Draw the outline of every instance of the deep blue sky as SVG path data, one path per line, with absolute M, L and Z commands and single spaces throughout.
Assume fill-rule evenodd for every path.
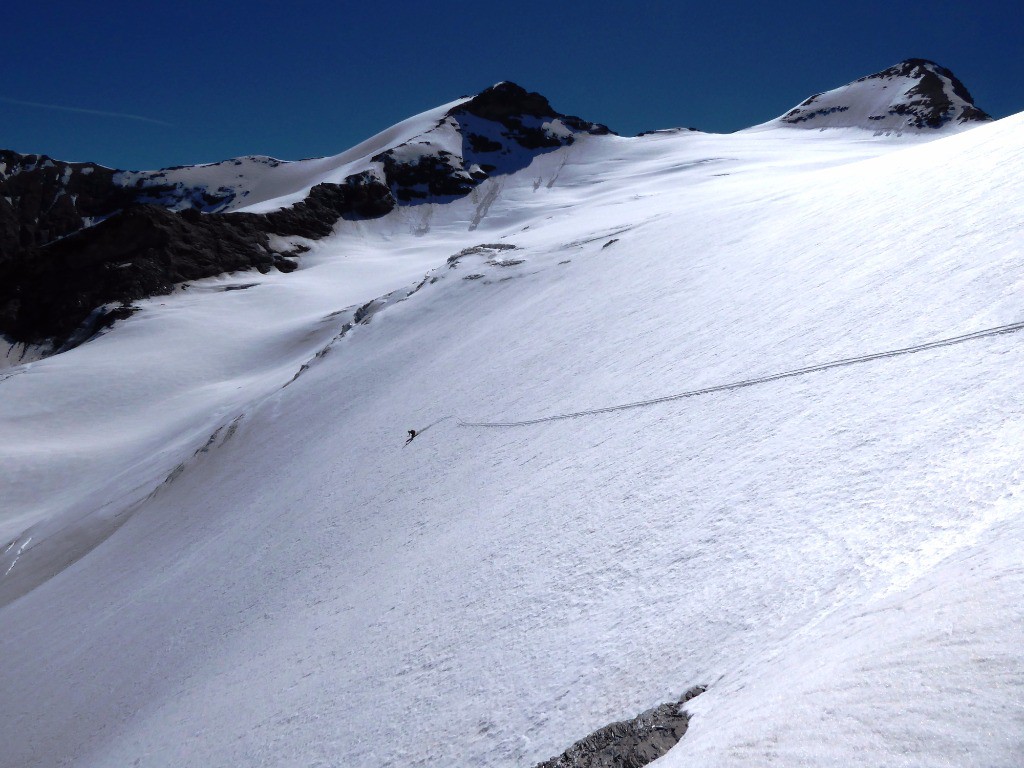
M 826 2 L 652 2 L 637 4 L 597 0 L 381 2 L 109 2 L 29 2 L 6 0 L 4 18 L 4 76 L 0 82 L 0 147 L 132 169 L 212 161 L 242 154 L 267 154 L 286 159 L 333 154 L 408 116 L 506 79 L 545 94 L 557 110 L 604 123 L 622 134 L 680 125 L 724 133 L 771 119 L 812 93 L 835 87 L 910 57 L 930 58 L 952 69 L 972 92 L 979 106 L 998 117 L 1024 110 L 1024 65 L 1020 37 L 1024 13 L 1019 2 Z

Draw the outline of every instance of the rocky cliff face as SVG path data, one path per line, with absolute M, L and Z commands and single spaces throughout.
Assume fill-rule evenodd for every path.
M 171 292 L 175 284 L 240 270 L 256 269 L 264 273 L 274 268 L 287 273 L 295 269 L 297 252 L 273 248 L 269 235 L 297 236 L 315 239 L 328 235 L 338 218 L 372 218 L 386 214 L 395 207 L 389 189 L 366 173 L 349 177 L 343 184 L 322 184 L 313 188 L 305 200 L 291 207 L 267 214 L 204 214 L 192 207 L 178 212 L 150 204 L 131 205 L 98 224 L 48 244 L 21 249 L 0 262 L 0 329 L 11 340 L 26 343 L 50 342 L 55 349 L 66 347 L 69 340 L 82 341 L 112 322 L 129 314 L 131 301 Z
M 163 171 L 126 173 L 91 163 L 67 163 L 41 155 L 23 155 L 7 150 L 0 150 L 0 258 L 23 248 L 41 246 L 103 220 L 132 204 L 155 203 L 171 208 L 217 209 L 230 197 L 230 189 L 212 193 L 204 187 L 193 187 L 167 181 Z

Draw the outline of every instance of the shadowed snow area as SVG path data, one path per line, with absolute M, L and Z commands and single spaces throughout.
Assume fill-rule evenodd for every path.
M 1023 320 L 1024 114 L 966 130 L 897 137 L 851 128 L 812 133 L 781 126 L 726 136 L 662 132 L 638 138 L 582 135 L 511 174 L 486 179 L 460 200 L 404 206 L 375 221 L 340 221 L 290 275 L 248 273 L 204 280 L 151 300 L 100 338 L 63 354 L 0 371 L 0 689 L 0 766 L 535 766 L 600 728 L 708 684 L 691 703 L 687 734 L 653 766 L 845 765 L 1010 766 L 1024 760 L 1024 590 L 1022 494 L 1024 334 L 1007 334 L 648 407 L 507 429 L 461 427 L 458 421 L 515 421 L 614 405 L 927 342 Z M 406 429 L 432 427 L 403 448 Z

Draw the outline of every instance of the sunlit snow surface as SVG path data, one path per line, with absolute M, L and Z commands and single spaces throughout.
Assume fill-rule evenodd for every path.
M 0 556 L 0 645 L 0 766 L 532 766 L 597 728 L 708 683 L 684 740 L 656 765 L 1015 766 L 1024 761 L 1024 516 L 1023 334 L 1012 334 L 647 408 L 513 429 L 467 429 L 457 420 L 517 420 L 653 397 L 1024 321 L 1024 153 L 1021 115 L 931 141 L 850 131 L 765 130 L 728 136 L 665 132 L 641 138 L 585 137 L 451 204 L 411 206 L 376 222 L 344 223 L 289 275 L 248 273 L 210 280 L 144 303 L 142 311 L 82 348 L 0 373 Z M 357 306 L 396 291 L 368 323 L 341 334 Z M 447 258 L 474 244 L 515 244 L 516 250 L 472 252 L 449 268 Z M 445 418 L 415 440 L 403 448 L 405 432 Z

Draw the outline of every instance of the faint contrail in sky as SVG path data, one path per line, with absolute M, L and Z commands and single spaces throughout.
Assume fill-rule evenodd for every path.
M 27 101 L 0 96 L 0 102 L 24 106 L 77 113 L 92 115 L 126 119 L 167 126 L 173 125 L 164 121 L 134 114 L 105 111 L 37 102 Z

